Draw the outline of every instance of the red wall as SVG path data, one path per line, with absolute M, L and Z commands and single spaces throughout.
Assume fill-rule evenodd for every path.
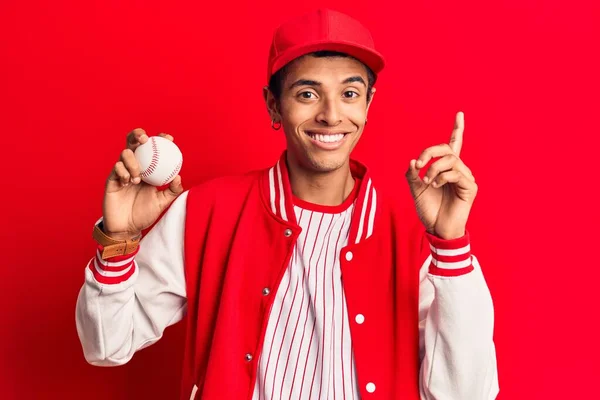
M 92 225 L 100 215 L 105 178 L 124 147 L 125 134 L 137 126 L 152 134 L 171 133 L 184 153 L 183 182 L 186 189 L 208 177 L 266 166 L 274 161 L 285 145 L 280 132 L 272 132 L 261 96 L 271 32 L 282 19 L 325 3 L 307 0 L 300 2 L 184 2 L 55 2 L 3 0 L 0 4 L 0 115 L 3 182 L 0 211 L 1 399 L 173 399 L 178 391 L 183 325 L 170 328 L 161 342 L 137 354 L 128 366 L 109 369 L 86 365 L 75 330 L 74 307 L 86 263 L 93 255 Z M 598 229 L 598 122 L 600 7 L 597 2 L 511 0 L 500 2 L 403 1 L 386 3 L 345 0 L 325 4 L 360 18 L 371 29 L 380 51 L 387 56 L 387 66 L 379 80 L 366 134 L 353 155 L 371 166 L 381 186 L 410 196 L 403 176 L 409 162 L 426 147 L 449 140 L 455 112 L 464 110 L 466 125 L 462 157 L 476 177 L 480 190 L 468 224 L 474 253 L 479 258 L 495 302 L 497 346 L 502 399 L 558 399 L 594 397 L 600 375 L 597 329 L 592 326 L 598 315 L 596 236 Z

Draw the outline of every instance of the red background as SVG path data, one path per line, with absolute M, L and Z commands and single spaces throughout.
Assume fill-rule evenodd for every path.
M 511 0 L 491 4 L 479 1 L 450 2 L 443 0 L 390 2 L 340 1 L 298 3 L 262 0 L 244 3 L 218 2 L 49 2 L 0 1 L 0 70 L 3 190 L 0 211 L 1 394 L 3 399 L 174 399 L 178 394 L 183 324 L 170 328 L 159 343 L 137 354 L 128 365 L 117 368 L 96 368 L 85 363 L 75 329 L 74 310 L 86 263 L 93 255 L 92 225 L 100 215 L 105 180 L 124 145 L 126 133 L 141 126 L 150 134 L 171 133 L 184 153 L 183 182 L 185 189 L 209 177 L 268 166 L 286 145 L 280 132 L 271 131 L 261 92 L 272 30 L 286 17 L 325 5 L 355 16 L 371 29 L 379 50 L 387 57 L 387 67 L 380 76 L 367 130 L 353 156 L 370 165 L 381 187 L 409 196 L 404 174 L 409 162 L 428 146 L 448 141 L 456 111 L 465 111 L 464 143 L 461 156 L 474 173 L 480 189 L 469 220 L 473 252 L 478 256 L 494 299 L 501 399 L 558 399 L 595 397 L 600 374 L 597 329 L 597 256 L 598 120 L 600 11 L 599 2 Z

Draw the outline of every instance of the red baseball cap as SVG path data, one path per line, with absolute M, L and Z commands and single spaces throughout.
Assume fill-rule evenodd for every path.
M 375 50 L 372 36 L 368 29 L 352 17 L 337 11 L 326 9 L 317 10 L 291 19 L 279 26 L 274 33 L 269 55 L 267 83 L 275 72 L 291 61 L 299 57 L 312 52 L 325 50 L 342 52 L 354 57 L 365 64 L 377 75 L 383 68 L 385 63 L 382 55 Z

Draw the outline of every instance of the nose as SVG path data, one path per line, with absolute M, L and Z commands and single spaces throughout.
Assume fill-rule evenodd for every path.
M 341 115 L 340 106 L 336 100 L 325 98 L 321 103 L 321 108 L 318 113 L 316 117 L 317 121 L 322 124 L 329 126 L 335 126 L 342 122 Z

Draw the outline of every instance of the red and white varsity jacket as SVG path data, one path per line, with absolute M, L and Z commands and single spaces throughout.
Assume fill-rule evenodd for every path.
M 264 295 L 276 291 L 288 264 L 300 230 L 295 218 L 284 153 L 275 167 L 238 176 L 217 178 L 191 188 L 180 195 L 142 240 L 136 254 L 101 260 L 98 254 L 88 264 L 76 308 L 76 324 L 86 360 L 93 365 L 113 366 L 127 363 L 135 352 L 158 341 L 165 328 L 188 316 L 180 399 L 251 399 L 268 319 L 274 296 Z M 493 330 L 494 318 L 493 303 L 477 258 L 470 252 L 469 233 L 460 239 L 444 240 L 426 232 L 417 217 L 412 204 L 404 204 L 377 191 L 366 167 L 353 159 L 350 168 L 360 184 L 351 223 L 348 245 L 340 250 L 340 263 L 356 365 L 357 385 L 362 399 L 427 400 L 488 400 L 496 398 L 499 391 Z

